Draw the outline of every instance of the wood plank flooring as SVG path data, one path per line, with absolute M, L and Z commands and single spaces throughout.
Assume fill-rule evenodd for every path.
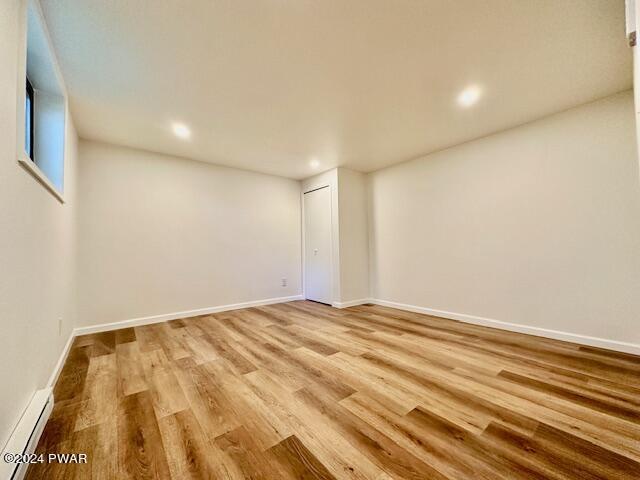
M 28 479 L 192 479 L 602 479 L 640 479 L 640 357 L 456 322 L 377 306 L 362 306 L 339 310 L 311 302 L 298 301 L 77 337 L 55 388 L 55 408 L 36 451 L 88 453 L 88 465 L 35 464 L 28 472 Z

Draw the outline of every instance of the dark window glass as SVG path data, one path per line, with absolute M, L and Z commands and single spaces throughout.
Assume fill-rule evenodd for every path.
M 25 150 L 32 161 L 35 161 L 33 144 L 34 134 L 34 90 L 28 78 L 26 80 L 26 90 L 25 113 Z

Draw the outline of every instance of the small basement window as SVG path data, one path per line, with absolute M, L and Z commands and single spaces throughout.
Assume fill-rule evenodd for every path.
M 62 79 L 41 8 L 37 0 L 27 0 L 24 15 L 25 20 L 23 24 L 26 28 L 24 51 L 24 87 L 18 92 L 19 100 L 25 107 L 18 110 L 18 126 L 24 126 L 24 135 L 18 135 L 18 160 L 23 167 L 50 192 L 63 203 L 64 177 L 65 123 L 67 101 Z

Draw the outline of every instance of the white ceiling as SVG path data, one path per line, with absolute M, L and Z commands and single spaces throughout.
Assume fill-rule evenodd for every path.
M 299 179 L 315 173 L 308 163 L 315 157 L 323 170 L 339 165 L 362 171 L 371 171 L 537 118 L 632 87 L 631 53 L 624 39 L 624 0 L 84 0 L 41 0 L 70 96 L 73 118 L 82 137 Z M 477 105 L 466 110 L 459 107 L 454 99 L 469 84 L 478 84 L 485 93 Z M 193 130 L 190 141 L 178 140 L 171 132 L 172 121 L 185 122 Z

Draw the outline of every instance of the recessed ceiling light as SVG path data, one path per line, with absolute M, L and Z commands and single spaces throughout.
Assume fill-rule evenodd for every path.
M 480 88 L 475 85 L 473 85 L 466 88 L 458 95 L 457 100 L 459 105 L 465 108 L 469 107 L 473 105 L 478 101 L 481 96 L 482 92 Z
M 181 123 L 174 123 L 172 126 L 173 133 L 180 138 L 185 139 L 186 139 L 190 138 L 191 134 L 191 132 L 189 128 L 185 125 Z
M 316 159 L 312 159 L 309 164 L 313 169 L 317 169 L 320 165 L 320 162 Z

